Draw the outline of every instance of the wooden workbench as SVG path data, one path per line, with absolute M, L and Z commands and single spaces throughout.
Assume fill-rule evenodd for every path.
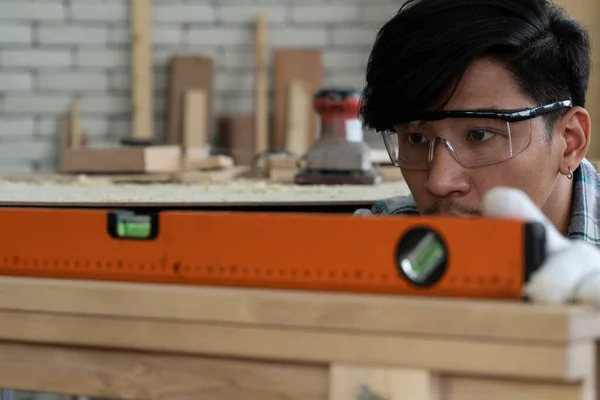
M 548 307 L 531 304 L 297 292 L 95 282 L 1 278 L 0 291 L 0 387 L 47 392 L 132 399 L 291 400 L 356 399 L 361 384 L 374 394 L 390 400 L 452 399 L 457 400 L 508 399 L 596 399 L 596 341 L 600 334 L 600 313 L 581 307 Z
M 344 185 L 336 186 L 314 185 L 298 185 L 272 182 L 258 179 L 238 179 L 229 181 L 208 183 L 196 177 L 188 182 L 158 182 L 149 177 L 147 183 L 143 183 L 144 177 L 66 175 L 36 174 L 32 175 L 0 176 L 0 205 L 81 206 L 93 207 L 116 206 L 147 206 L 170 207 L 178 206 L 191 208 L 208 207 L 216 208 L 228 205 L 243 206 L 299 206 L 304 205 L 321 207 L 330 205 L 345 211 L 358 207 L 368 206 L 376 200 L 393 196 L 410 194 L 406 182 L 387 182 L 377 185 Z

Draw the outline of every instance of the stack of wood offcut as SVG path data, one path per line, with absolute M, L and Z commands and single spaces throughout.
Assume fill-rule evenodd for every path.
M 220 115 L 219 148 L 226 154 L 232 157 L 236 165 L 251 165 L 254 172 L 260 171 L 261 176 L 277 182 L 293 182 L 300 160 L 318 136 L 318 125 L 317 116 L 313 109 L 312 98 L 314 93 L 321 88 L 324 74 L 320 50 L 305 48 L 273 48 L 272 80 L 268 80 L 268 65 L 266 21 L 263 15 L 259 15 L 256 22 L 255 59 L 255 105 L 254 114 Z M 268 97 L 269 87 L 273 93 L 273 105 L 269 107 Z
M 321 88 L 323 79 L 322 57 L 319 50 L 302 48 L 273 48 L 273 80 L 268 79 L 267 21 L 262 14 L 257 15 L 255 27 L 255 91 L 254 114 L 227 114 L 215 118 L 213 106 L 214 90 L 214 62 L 212 58 L 199 54 L 176 55 L 170 60 L 168 68 L 167 121 L 164 139 L 158 142 L 154 137 L 153 80 L 151 26 L 151 2 L 144 0 L 131 0 L 131 27 L 132 133 L 118 146 L 103 148 L 87 147 L 85 128 L 80 126 L 79 101 L 73 101 L 62 127 L 60 171 L 64 173 L 138 175 L 145 181 L 154 179 L 164 181 L 165 177 L 200 174 L 203 182 L 209 177 L 216 181 L 230 180 L 239 177 L 258 177 L 280 182 L 293 182 L 303 157 L 318 135 L 318 120 L 312 102 L 313 94 Z M 273 106 L 269 107 L 269 87 L 273 90 Z

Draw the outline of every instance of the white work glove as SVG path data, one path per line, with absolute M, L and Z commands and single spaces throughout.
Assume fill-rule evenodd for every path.
M 524 288 L 524 294 L 536 303 L 543 303 L 562 304 L 572 302 L 587 304 L 600 307 L 600 250 L 594 246 L 582 240 L 569 240 L 559 233 L 539 209 L 526 194 L 519 190 L 507 188 L 496 188 L 491 190 L 485 195 L 483 203 L 483 213 L 484 217 L 517 219 L 525 221 L 535 221 L 543 223 L 546 227 L 547 257 L 542 267 L 532 274 L 530 281 Z

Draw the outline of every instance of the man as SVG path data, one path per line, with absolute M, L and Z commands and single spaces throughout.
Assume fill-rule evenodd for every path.
M 590 145 L 591 123 L 585 104 L 590 71 L 590 43 L 588 34 L 582 25 L 568 17 L 562 9 L 545 0 L 409 0 L 394 17 L 383 26 L 377 36 L 368 63 L 361 115 L 365 128 L 380 132 L 393 162 L 400 168 L 412 195 L 380 200 L 369 210 L 358 210 L 359 215 L 438 215 L 462 217 L 483 216 L 516 217 L 543 221 L 550 228 L 549 259 L 527 291 L 541 301 L 566 301 L 574 299 L 600 303 L 600 253 L 595 246 L 600 246 L 600 180 L 593 166 L 584 158 Z M 579 240 L 567 243 L 562 235 Z

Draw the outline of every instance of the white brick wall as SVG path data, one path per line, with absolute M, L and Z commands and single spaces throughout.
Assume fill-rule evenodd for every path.
M 57 138 L 59 119 L 67 110 L 70 100 L 81 98 L 82 126 L 91 136 L 91 143 L 101 145 L 115 143 L 130 132 L 129 0 L 0 0 L 0 171 L 52 169 L 56 166 Z M 216 113 L 251 112 L 253 104 L 253 20 L 258 11 L 265 12 L 269 22 L 268 41 L 271 49 L 279 47 L 312 47 L 322 50 L 326 73 L 325 83 L 329 85 L 352 85 L 361 89 L 369 49 L 377 28 L 402 5 L 403 0 L 153 0 L 153 27 L 156 122 L 156 135 L 161 138 L 165 122 L 166 62 L 177 53 L 195 53 L 214 57 L 216 70 L 214 103 Z

